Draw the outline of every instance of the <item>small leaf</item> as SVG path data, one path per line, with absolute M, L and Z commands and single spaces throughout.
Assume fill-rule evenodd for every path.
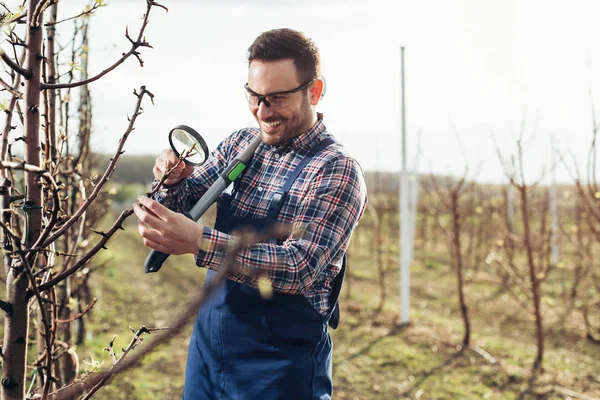
M 71 69 L 72 70 L 77 71 L 81 71 L 84 69 L 79 65 L 80 64 L 75 62 L 69 61 L 68 64 Z

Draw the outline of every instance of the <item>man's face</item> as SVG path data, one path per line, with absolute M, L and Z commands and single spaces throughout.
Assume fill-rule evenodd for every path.
M 278 146 L 295 137 L 308 131 L 316 121 L 316 114 L 311 105 L 311 96 L 307 95 L 308 87 L 293 93 L 273 97 L 270 108 L 263 100 L 259 105 L 250 105 L 250 110 L 259 124 L 261 130 L 263 143 L 271 145 Z M 293 60 L 267 61 L 254 60 L 250 63 L 248 75 L 248 89 L 258 95 L 268 95 L 272 93 L 292 90 L 306 82 L 299 82 Z M 270 97 L 266 97 L 268 103 Z

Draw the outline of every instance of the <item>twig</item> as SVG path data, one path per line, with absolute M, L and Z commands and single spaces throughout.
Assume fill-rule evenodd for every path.
M 563 395 L 584 400 L 597 400 L 597 398 L 595 398 L 588 396 L 587 395 L 578 393 L 566 388 L 556 385 L 554 385 L 554 390 L 559 393 Z
M 119 66 L 128 58 L 133 55 L 137 57 L 139 62 L 143 67 L 143 63 L 137 50 L 140 47 L 153 47 L 148 43 L 147 43 L 144 37 L 144 32 L 149 21 L 149 16 L 151 8 L 156 5 L 153 1 L 147 1 L 147 9 L 137 38 L 135 41 L 130 38 L 127 29 L 125 35 L 132 45 L 129 51 L 123 54 L 121 58 L 112 65 L 98 74 L 90 78 L 81 81 L 68 83 L 59 83 L 55 84 L 43 83 L 41 85 L 42 90 L 49 89 L 56 89 L 71 88 L 86 85 L 99 79 Z
M 122 363 L 126 356 L 138 345 L 142 343 L 141 334 L 151 334 L 150 330 L 144 326 L 137 330 L 134 330 L 134 336 L 119 358 L 116 358 L 113 348 L 116 335 L 115 335 L 110 343 L 108 350 L 113 360 L 113 368 L 117 366 Z M 80 400 L 88 400 L 107 382 L 111 375 L 109 375 L 110 369 L 96 385 Z
M 10 19 L 6 21 L 1 21 L 2 25 L 9 25 L 16 22 L 22 22 L 23 19 L 26 19 L 27 15 L 27 13 L 25 10 L 23 13 L 16 16 L 14 16 Z
M 3 168 L 21 170 L 36 173 L 47 182 L 49 183 L 52 192 L 53 200 L 53 206 L 50 219 L 47 224 L 44 230 L 32 248 L 46 247 L 48 245 L 41 246 L 41 244 L 46 238 L 56 222 L 58 213 L 60 210 L 59 188 L 51 175 L 46 171 L 36 166 L 28 164 L 9 161 L 1 161 L 0 163 Z
M 40 21 L 43 14 L 43 13 L 49 5 L 53 3 L 53 1 L 59 1 L 57 0 L 47 0 L 43 1 L 40 1 L 37 5 L 32 14 L 31 17 L 30 23 L 31 23 L 33 27 L 39 27 L 40 25 Z
M 105 245 L 111 237 L 115 234 L 117 230 L 125 230 L 122 226 L 123 221 L 134 213 L 132 210 L 128 210 L 121 213 L 119 217 L 111 227 L 108 232 L 102 234 L 102 239 L 87 253 L 71 267 L 47 282 L 44 283 L 39 286 L 40 293 L 54 286 L 73 274 L 86 263 L 99 251 L 106 248 Z M 32 293 L 28 291 L 27 297 L 31 299 Z
M 474 352 L 482 357 L 492 364 L 497 364 L 498 360 L 485 350 L 480 347 L 476 346 L 469 346 L 466 348 Z
M 224 278 L 236 268 L 236 255 L 246 247 L 259 242 L 266 241 L 270 238 L 289 232 L 288 228 L 278 225 L 259 234 L 251 232 L 245 233 L 235 241 L 231 241 L 224 262 L 214 278 L 207 283 L 179 316 L 169 325 L 171 328 L 158 333 L 153 340 L 129 358 L 123 359 L 106 371 L 73 383 L 50 394 L 49 400 L 69 399 L 89 389 L 90 385 L 99 387 L 107 382 L 114 376 L 136 366 L 159 345 L 164 344 L 179 334 L 189 321 L 210 296 L 221 284 Z
M 69 21 L 75 19 L 88 15 L 92 15 L 94 11 L 101 7 L 102 7 L 106 6 L 103 4 L 99 4 L 96 0 L 93 5 L 88 9 L 81 12 L 80 14 L 66 18 L 62 20 L 55 22 L 49 22 L 44 24 L 44 26 L 48 27 L 50 26 L 54 26 L 63 22 Z
M 94 298 L 92 302 L 81 312 L 75 316 L 72 317 L 68 319 L 57 319 L 56 322 L 57 324 L 66 323 L 72 322 L 82 317 L 93 308 L 97 301 L 97 298 Z
M 161 189 L 164 183 L 175 169 L 184 161 L 195 148 L 195 144 L 184 153 L 180 154 L 178 163 L 171 168 L 165 171 L 153 190 L 151 192 L 147 193 L 147 197 L 151 198 L 153 195 Z
M 144 95 L 147 95 L 153 98 L 153 94 L 146 90 L 145 86 L 141 86 L 139 95 L 135 90 L 134 93 L 138 98 L 133 116 L 129 120 L 129 124 L 125 132 L 121 138 L 116 153 L 107 167 L 99 183 L 95 186 L 93 191 L 82 205 L 61 228 L 48 237 L 43 244 L 44 247 L 48 245 L 56 240 L 75 223 L 93 202 L 96 198 L 105 184 L 107 183 L 115 168 L 118 159 L 123 152 L 124 145 L 130 133 L 133 131 L 135 122 L 137 118 L 141 113 L 141 105 Z
M 16 97 L 19 99 L 23 98 L 22 97 L 22 93 L 16 90 L 6 82 L 2 79 L 0 77 L 0 85 L 3 87 L 10 93 L 15 97 Z

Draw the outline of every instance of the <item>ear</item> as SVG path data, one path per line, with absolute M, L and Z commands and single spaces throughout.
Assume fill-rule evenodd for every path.
M 316 106 L 324 94 L 324 90 L 325 88 L 323 79 L 319 78 L 312 84 L 309 91 L 310 95 L 311 103 L 314 106 Z

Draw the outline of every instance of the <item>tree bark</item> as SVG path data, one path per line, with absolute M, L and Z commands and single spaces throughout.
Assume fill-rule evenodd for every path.
M 460 234 L 461 230 L 459 204 L 459 195 L 457 191 L 453 191 L 451 195 L 452 221 L 452 246 L 454 250 L 455 270 L 456 270 L 459 299 L 459 304 L 464 325 L 463 347 L 468 347 L 470 344 L 470 321 L 468 313 L 468 308 L 465 299 L 463 269 L 463 263 L 461 251 L 461 245 Z
M 27 289 L 29 284 L 22 265 L 16 263 L 14 258 L 6 281 L 7 301 L 13 305 L 13 314 L 6 318 L 4 334 L 4 343 L 3 347 L 4 359 L 2 370 L 2 400 L 20 400 L 25 398 L 26 360 L 29 317 L 27 303 Z M 39 21 L 35 21 L 35 10 L 41 0 L 29 0 L 27 4 L 27 41 L 28 45 L 24 67 L 32 72 L 32 77 L 25 81 L 25 91 L 24 95 L 25 109 L 25 162 L 36 166 L 40 166 L 40 140 L 39 140 L 41 71 L 43 30 Z M 27 192 L 24 210 L 27 218 L 27 224 L 25 234 L 25 245 L 29 249 L 39 236 L 41 231 L 42 213 L 41 207 L 42 191 L 36 174 L 25 171 L 25 177 Z
M 521 185 L 519 189 L 521 200 L 521 206 L 523 218 L 524 230 L 524 243 L 526 248 L 530 279 L 532 287 L 537 343 L 537 354 L 533 366 L 534 371 L 543 371 L 544 341 L 544 335 L 542 321 L 540 297 L 540 283 L 537 274 L 534 258 L 529 221 L 527 187 Z

